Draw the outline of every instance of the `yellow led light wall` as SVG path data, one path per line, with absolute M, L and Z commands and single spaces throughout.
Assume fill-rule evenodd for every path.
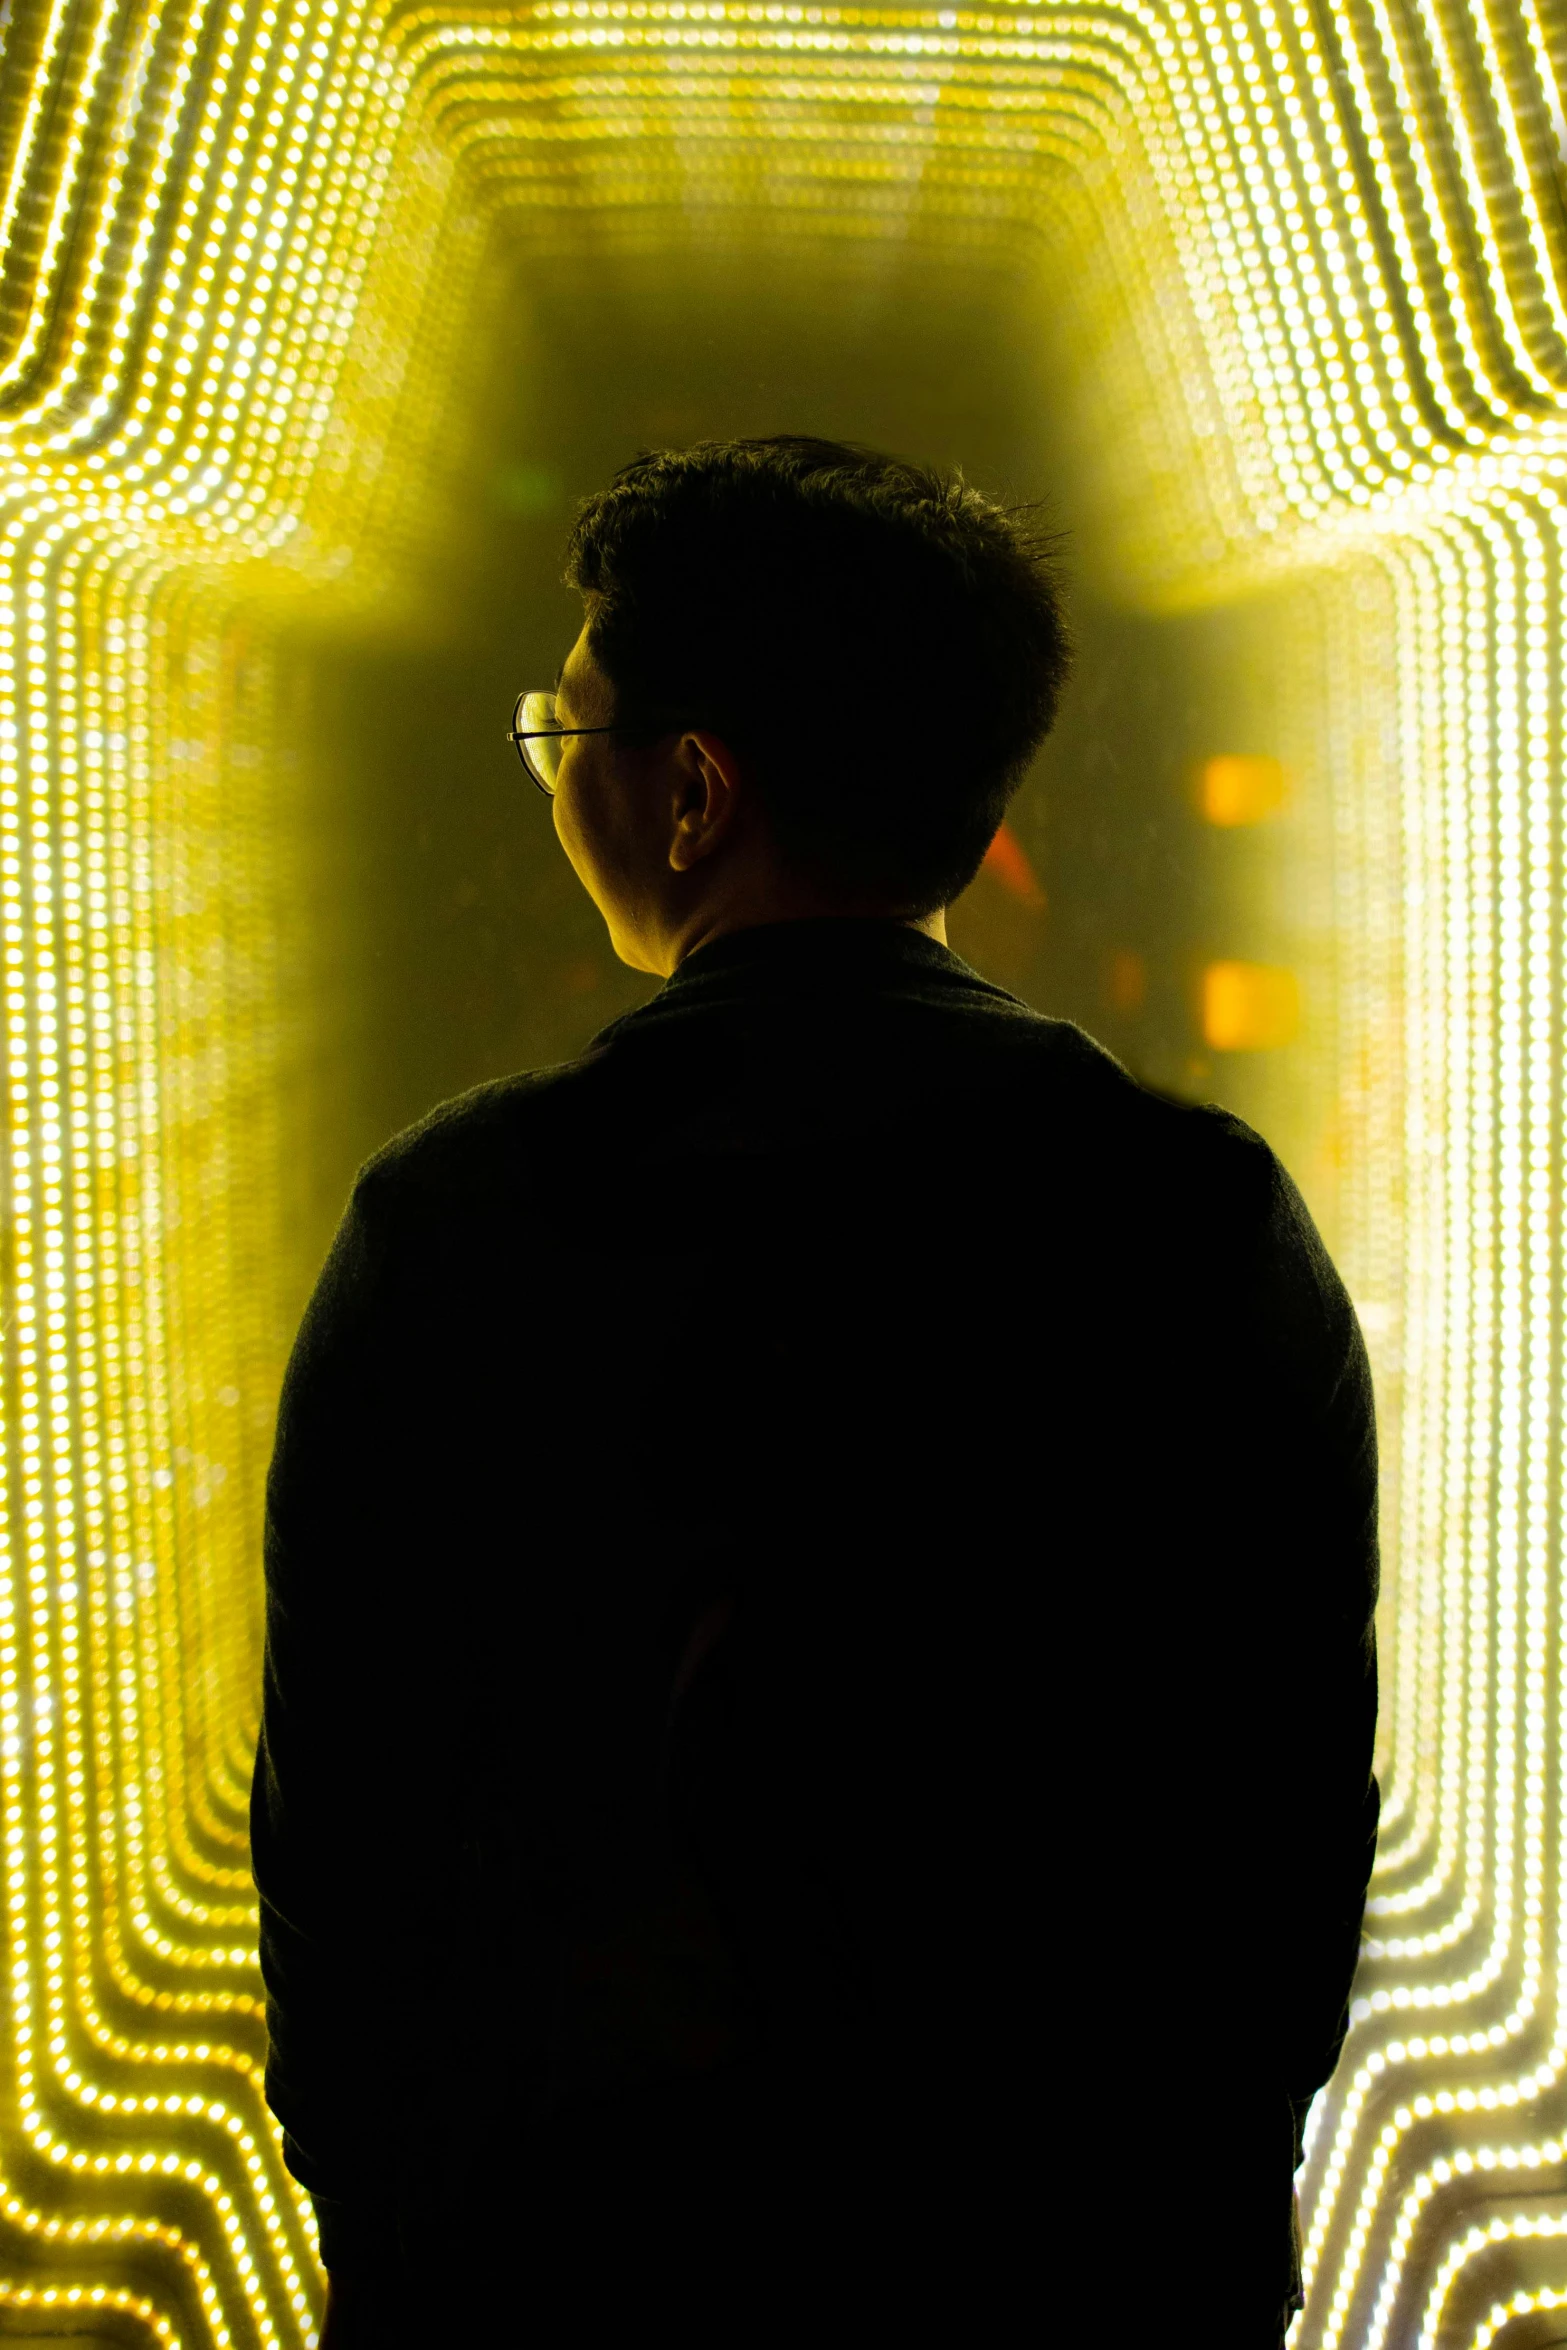
M 1312 884 L 1328 908 L 1334 1018 L 1268 965 L 1215 963 L 1208 1011 L 1240 1048 L 1300 1030 L 1337 1108 L 1333 1237 L 1373 1343 L 1388 1460 L 1387 1826 L 1350 2046 L 1314 2117 L 1302 2190 L 1310 2295 L 1301 2345 L 1534 2343 L 1567 2298 L 1567 2020 L 1563 2007 L 1560 1338 L 1562 534 L 1567 492 L 1567 222 L 1562 199 L 1567 29 L 1531 0 L 1175 0 L 1116 6 L 806 7 L 769 0 L 565 0 L 490 9 L 307 0 L 14 0 L 0 27 L 0 889 L 6 1035 L 0 1765 L 7 1908 L 0 2047 L 0 2305 L 81 2312 L 81 2332 L 195 2344 L 308 2343 L 320 2300 L 313 2238 L 260 2097 L 261 2021 L 242 1827 L 255 1698 L 258 1493 L 278 1372 L 301 1282 L 280 1103 L 298 1099 L 313 1013 L 290 861 L 301 825 L 273 708 L 280 629 L 407 626 L 426 461 L 474 366 L 480 262 L 499 240 L 593 257 L 705 244 L 919 250 L 1014 273 L 1058 378 L 1058 441 L 1090 489 L 1112 592 L 1153 612 L 1253 603 L 1297 643 L 1291 741 L 1230 743 L 1216 823 L 1260 822 L 1303 761 L 1331 777 L 1331 840 Z M 1181 2293 L 1195 2309 L 1225 2234 L 1222 2183 Z

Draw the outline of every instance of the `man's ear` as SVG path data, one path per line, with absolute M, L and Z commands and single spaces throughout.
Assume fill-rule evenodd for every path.
M 669 848 L 669 865 L 676 873 L 690 870 L 719 847 L 735 820 L 745 789 L 739 761 L 721 737 L 705 732 L 683 734 L 676 748 L 679 777 L 674 829 Z

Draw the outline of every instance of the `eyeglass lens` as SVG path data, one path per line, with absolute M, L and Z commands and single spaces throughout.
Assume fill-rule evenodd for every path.
M 524 763 L 548 793 L 554 794 L 563 748 L 563 740 L 559 733 L 550 731 L 558 726 L 553 692 L 533 691 L 523 695 L 518 705 L 514 725 L 515 732 L 533 738 L 519 742 L 518 747 Z

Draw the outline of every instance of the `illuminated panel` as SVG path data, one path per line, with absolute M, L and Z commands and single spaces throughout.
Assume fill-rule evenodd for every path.
M 7 1843 L 7 2074 L 0 2114 L 0 2291 L 23 2308 L 52 2296 L 167 2341 L 295 2343 L 312 2335 L 313 2241 L 259 2096 L 260 2016 L 241 1828 L 257 1669 L 255 1521 L 272 1398 L 299 1278 L 278 1213 L 281 1121 L 307 1024 L 307 971 L 281 948 L 291 810 L 269 710 L 277 627 L 407 624 L 424 456 L 474 363 L 471 300 L 487 239 L 592 253 L 710 243 L 919 249 L 1025 271 L 1058 377 L 1060 442 L 1097 493 L 1108 583 L 1155 611 L 1252 600 L 1304 643 L 1268 757 L 1331 778 L 1332 1021 L 1303 989 L 1301 1052 L 1328 1055 L 1342 1173 L 1330 1227 L 1373 1343 L 1388 1457 L 1387 1830 L 1350 2048 L 1316 2114 L 1302 2191 L 1311 2292 L 1302 2343 L 1490 2342 L 1567 2290 L 1558 1553 L 1561 517 L 1567 458 L 1559 30 L 1521 0 L 1484 9 L 1288 4 L 869 9 L 611 0 L 492 10 L 13 1 L 0 62 L 0 433 L 0 892 L 8 1055 L 5 1577 L 0 1606 L 0 1783 Z M 1211 2245 L 1193 2246 L 1192 2292 L 1225 2238 L 1220 2182 Z M 1231 961 L 1230 1010 L 1269 995 Z

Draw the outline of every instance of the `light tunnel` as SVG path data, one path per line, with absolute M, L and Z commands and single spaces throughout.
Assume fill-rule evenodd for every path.
M 575 628 L 558 561 L 571 503 L 638 447 L 733 432 L 815 428 L 963 465 L 982 488 L 1048 500 L 1066 533 L 1083 655 L 1068 711 L 952 928 L 960 952 L 1042 1009 L 1078 1020 L 1153 1084 L 1234 1107 L 1268 1134 L 1302 1184 L 1360 1310 L 1377 1377 L 1384 1468 L 1383 1843 L 1344 2062 L 1314 2109 L 1301 2191 L 1310 2350 L 1515 2350 L 1567 2340 L 1567 2052 L 1561 1612 L 1562 538 L 1567 496 L 1567 19 L 1532 0 L 1035 0 L 991 9 L 781 5 L 778 0 L 560 0 L 498 8 L 280 0 L 14 0 L 0 22 L 0 879 L 7 1049 L 0 1770 L 7 1896 L 0 2094 L 0 2335 L 215 2346 L 313 2342 L 322 2289 L 311 2225 L 261 2097 L 263 2025 L 243 1821 L 258 1698 L 260 1494 L 283 1355 L 354 1165 L 392 1129 L 472 1081 L 570 1053 L 643 988 L 615 964 L 502 740 L 515 692 L 548 681 Z M 992 1241 L 1027 1360 L 1031 1272 L 1052 1244 L 1022 1205 Z M 1210 2223 L 1172 2289 L 1200 2335 L 1204 2269 L 1224 2256 L 1225 2181 L 1213 2180 Z M 1105 2234 L 1178 2154 L 1130 2135 Z M 1222 1920 L 1221 1990 L 1272 1921 Z M 962 680 L 932 680 L 932 726 L 962 726 Z M 1190 1920 L 1149 1917 L 1148 1964 Z

